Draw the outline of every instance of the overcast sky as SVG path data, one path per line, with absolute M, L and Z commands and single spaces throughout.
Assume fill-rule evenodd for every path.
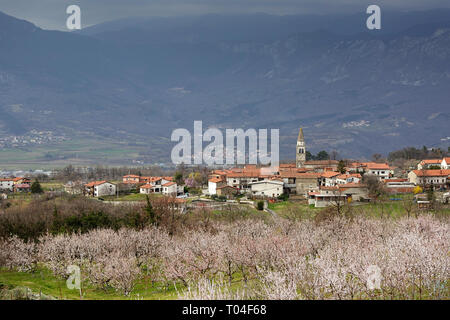
M 312 13 L 316 14 L 339 13 L 364 11 L 369 4 L 378 4 L 382 9 L 406 11 L 423 10 L 437 8 L 450 8 L 450 0 L 348 0 L 0 0 L 0 11 L 4 12 L 15 17 L 27 20 L 43 28 L 65 30 L 66 15 L 66 7 L 75 3 L 81 7 L 82 23 L 84 27 L 106 21 L 133 16 L 162 16 L 185 15 L 212 13 L 238 13 L 261 12 L 273 14 L 283 14 Z

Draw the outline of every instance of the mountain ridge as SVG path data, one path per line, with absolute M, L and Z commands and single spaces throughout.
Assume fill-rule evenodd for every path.
M 151 32 L 149 38 L 125 28 L 111 33 L 71 32 L 49 31 L 27 25 L 16 27 L 19 22 L 8 22 L 0 13 L 0 23 L 10 36 L 0 38 L 0 69 L 0 107 L 5 116 L 0 119 L 0 132 L 5 135 L 25 134 L 30 129 L 42 130 L 49 129 L 60 135 L 89 137 L 93 141 L 111 138 L 127 143 L 140 143 L 143 150 L 132 156 L 147 162 L 169 162 L 171 130 L 182 127 L 192 130 L 193 120 L 204 120 L 204 127 L 215 126 L 222 128 L 281 128 L 281 158 L 292 158 L 298 128 L 303 125 L 307 142 L 312 150 L 338 150 L 342 156 L 369 157 L 373 153 L 384 153 L 410 145 L 448 145 L 448 141 L 440 141 L 449 135 L 448 90 L 450 86 L 450 33 L 445 22 L 427 24 L 426 30 L 413 26 L 399 32 L 372 35 L 365 31 L 353 34 L 335 33 L 322 29 L 306 32 L 292 32 L 273 41 L 240 40 L 208 37 L 206 41 L 189 31 L 194 36 L 188 39 L 178 35 L 159 39 Z M 156 144 L 162 151 L 152 154 Z

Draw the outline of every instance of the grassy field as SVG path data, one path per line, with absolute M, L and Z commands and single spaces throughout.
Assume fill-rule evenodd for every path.
M 300 217 L 305 218 L 313 218 L 317 212 L 323 208 L 316 208 L 310 205 L 298 202 L 290 201 L 281 201 L 283 202 L 269 203 L 268 208 L 274 211 L 282 217 L 285 217 L 289 215 L 294 214 Z
M 53 182 L 41 182 L 40 184 L 44 191 L 64 191 L 64 187 L 63 183 Z
M 33 273 L 29 273 L 6 270 L 2 268 L 0 271 L 0 288 L 4 288 L 11 289 L 17 287 L 25 287 L 30 289 L 35 293 L 42 293 L 53 297 L 57 299 L 71 299 L 80 300 L 80 294 L 78 290 L 71 290 L 67 288 L 66 281 L 53 276 L 49 270 L 42 268 Z M 165 300 L 177 298 L 177 292 L 172 285 L 168 289 L 158 284 L 152 285 L 150 279 L 142 279 L 136 286 L 131 295 L 127 297 L 119 293 L 112 289 L 95 289 L 83 283 L 82 287 L 83 299 L 96 300 L 121 300 L 126 299 Z M 4 298 L 10 299 L 8 296 Z
M 48 170 L 57 168 L 61 168 L 69 164 L 82 166 L 105 165 L 121 165 L 134 166 L 133 160 L 141 158 L 141 154 L 146 154 L 152 145 L 153 154 L 164 154 L 164 147 L 160 145 L 163 139 L 154 139 L 147 142 L 137 143 L 130 145 L 128 143 L 107 138 L 87 137 L 79 137 L 69 140 L 54 144 L 41 145 L 19 148 L 4 148 L 0 149 L 0 162 L 2 169 L 13 170 L 13 169 L 32 170 L 41 169 Z M 163 159 L 154 159 L 154 162 L 161 162 Z
M 144 194 L 136 193 L 138 194 L 131 193 L 131 194 L 115 196 L 106 196 L 100 197 L 106 201 L 146 201 L 146 195 Z M 156 194 L 152 194 L 154 195 L 149 195 L 150 199 L 155 198 L 161 197 L 164 195 Z
M 417 211 L 417 205 L 413 203 L 413 195 L 395 195 L 393 196 L 387 197 L 376 202 L 364 203 L 358 203 L 356 202 L 351 205 L 351 209 L 354 214 L 362 214 L 366 216 L 378 217 L 385 216 L 396 218 L 403 216 L 407 214 L 405 207 L 412 203 L 412 209 Z M 269 208 L 279 214 L 280 216 L 285 217 L 288 215 L 293 214 L 303 218 L 313 218 L 317 212 L 323 210 L 323 208 L 315 208 L 314 206 L 299 202 L 289 201 L 282 201 L 284 202 L 269 203 Z M 435 213 L 442 214 L 450 214 L 450 205 L 441 206 L 434 211 Z M 402 199 L 400 200 L 392 200 L 394 199 Z

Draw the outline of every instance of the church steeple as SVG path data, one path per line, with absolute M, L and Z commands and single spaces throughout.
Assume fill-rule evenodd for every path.
M 301 169 L 304 165 L 306 160 L 306 147 L 304 139 L 303 130 L 304 129 L 300 128 L 296 147 L 296 167 Z
M 302 141 L 304 142 L 303 130 L 304 129 L 300 128 L 298 136 L 298 140 L 296 141 Z

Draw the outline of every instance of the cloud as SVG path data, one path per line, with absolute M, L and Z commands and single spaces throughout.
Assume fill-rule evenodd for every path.
M 133 16 L 162 16 L 185 15 L 213 13 L 241 13 L 262 12 L 272 14 L 321 14 L 355 12 L 362 11 L 370 4 L 379 4 L 383 9 L 408 11 L 438 8 L 450 8 L 450 2 L 446 0 L 373 0 L 369 1 L 363 0 L 2 0 L 0 4 L 0 10 L 10 15 L 30 21 L 43 28 L 64 30 L 67 16 L 66 7 L 75 3 L 81 7 L 83 25 L 86 26 L 106 21 Z

